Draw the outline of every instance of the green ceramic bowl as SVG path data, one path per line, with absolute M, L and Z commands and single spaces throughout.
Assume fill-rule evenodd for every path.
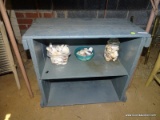
M 92 52 L 93 54 L 86 56 L 82 56 L 76 53 L 79 51 L 85 48 L 90 48 L 87 46 L 81 46 L 83 47 L 79 47 L 75 49 L 74 53 L 77 58 L 78 59 L 82 61 L 87 61 L 92 59 L 94 55 L 94 49 Z

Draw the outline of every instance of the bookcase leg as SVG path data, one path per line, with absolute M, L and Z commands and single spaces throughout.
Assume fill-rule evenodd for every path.
M 126 102 L 127 98 L 126 95 L 124 95 L 121 100 L 122 102 Z
M 15 66 L 13 67 L 12 68 L 12 69 L 15 79 L 18 89 L 20 89 L 21 88 L 18 76 L 17 71 Z

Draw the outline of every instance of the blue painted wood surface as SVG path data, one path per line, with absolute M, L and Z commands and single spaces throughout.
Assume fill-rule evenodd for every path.
M 137 32 L 145 32 L 144 30 L 137 26 L 133 24 L 129 21 L 125 19 L 91 19 L 87 18 L 81 19 L 49 19 L 41 18 L 43 19 L 38 19 L 34 21 L 34 22 L 29 29 L 23 36 L 23 39 L 36 38 L 58 38 L 56 39 L 65 38 L 108 38 L 135 37 L 150 37 L 150 35 L 149 34 L 145 34 L 139 33 Z M 133 34 L 132 36 L 131 32 L 135 32 L 134 36 Z
M 144 46 L 149 46 L 151 40 L 151 36 L 139 27 L 124 19 L 37 19 L 27 31 L 23 36 L 23 41 L 24 49 L 29 49 L 32 57 L 33 63 L 38 80 L 39 85 L 42 95 L 41 106 L 49 106 L 66 105 L 81 104 L 102 102 L 106 102 L 125 101 L 126 99 L 125 93 L 129 84 L 139 59 L 141 53 Z M 58 40 L 64 43 L 61 44 L 68 43 L 72 43 L 73 47 L 70 46 L 71 54 L 79 43 L 87 45 L 94 45 L 94 49 L 96 54 L 92 61 L 89 61 L 88 64 L 77 60 L 75 56 L 72 54 L 66 66 L 60 66 L 52 65 L 50 60 L 48 60 L 46 53 L 46 47 L 51 43 L 56 44 Z M 103 53 L 105 45 L 108 39 L 105 38 L 119 38 L 120 42 L 119 61 L 106 63 L 105 59 L 103 57 Z M 79 99 L 84 97 L 86 97 L 85 99 Z M 131 34 L 132 31 L 136 34 Z M 103 38 L 105 39 L 98 39 Z

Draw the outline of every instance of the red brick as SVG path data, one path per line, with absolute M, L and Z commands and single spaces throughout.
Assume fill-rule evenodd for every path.
M 24 18 L 24 14 L 23 13 L 19 13 L 17 12 L 15 13 L 17 18 Z
M 38 18 L 39 17 L 38 13 L 25 13 L 27 19 L 28 18 Z
M 36 13 L 40 16 L 38 17 L 42 17 L 42 14 L 40 13 Z
M 18 24 L 31 24 L 33 20 L 31 19 L 18 19 L 17 18 Z
M 29 28 L 25 25 L 19 25 L 20 30 L 24 30 Z
M 44 13 L 44 18 L 50 18 L 54 17 L 54 15 L 51 11 L 50 13 Z

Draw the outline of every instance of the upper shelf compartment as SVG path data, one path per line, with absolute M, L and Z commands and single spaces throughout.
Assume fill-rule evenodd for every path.
M 149 37 L 151 36 L 147 33 L 144 34 L 143 32 L 145 32 L 144 30 L 130 22 L 124 19 L 48 19 L 42 18 L 34 21 L 34 22 L 32 25 L 23 36 L 23 40 L 30 39 L 41 39 L 45 38 L 49 39 L 50 38 L 55 39 L 59 39 L 66 38 L 64 39 L 79 38 L 115 38 L 136 37 Z M 135 35 L 131 34 L 131 32 L 135 32 Z
M 120 60 L 118 60 L 114 62 L 110 61 L 111 62 L 106 62 L 103 56 L 104 50 L 104 45 L 94 45 L 91 47 L 93 47 L 95 52 L 95 56 L 89 61 L 84 62 L 77 59 L 73 53 L 74 51 L 78 46 L 70 46 L 70 49 L 72 53 L 72 55 L 70 56 L 67 64 L 63 66 L 64 65 L 56 65 L 52 64 L 50 59 L 48 58 L 46 58 L 46 59 L 42 75 L 41 79 L 43 80 L 50 79 L 57 79 L 74 78 L 78 78 L 97 77 L 104 77 L 115 76 L 119 76 L 128 75 L 127 72 L 121 63 Z

